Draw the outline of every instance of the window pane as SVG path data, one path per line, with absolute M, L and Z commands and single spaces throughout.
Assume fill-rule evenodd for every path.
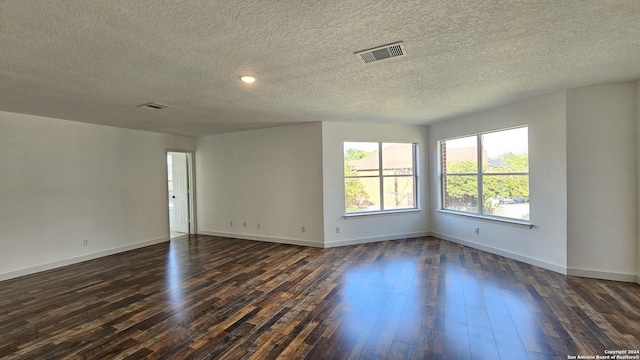
M 363 142 L 344 142 L 344 154 L 345 176 L 375 176 L 379 175 L 379 143 Z
M 416 208 L 416 169 L 415 160 L 416 143 L 348 142 L 344 142 L 343 146 L 345 185 L 345 213 L 354 213 Z
M 443 208 L 446 209 L 473 212 L 478 212 L 478 200 L 477 175 L 463 175 L 461 176 L 447 176 L 443 177 L 444 184 L 443 185 L 444 191 Z
M 373 178 L 345 178 L 345 209 L 346 213 L 350 213 L 370 211 L 377 211 L 381 210 L 380 205 L 380 195 L 379 191 L 380 187 L 380 179 L 377 177 Z
M 395 176 L 391 177 L 383 177 L 384 187 L 384 210 L 415 208 L 415 184 L 414 177 L 410 176 Z
M 529 169 L 528 156 L 528 127 L 520 128 L 490 133 L 482 135 L 482 141 L 484 153 L 483 160 L 483 173 L 528 173 Z
M 445 174 L 462 173 L 477 173 L 478 169 L 477 160 L 477 137 L 475 136 L 468 137 L 444 141 L 441 144 L 443 171 Z
M 529 177 L 526 175 L 485 175 L 483 178 L 483 212 L 488 215 L 492 215 L 506 217 L 521 220 L 529 220 Z
M 408 143 L 382 143 L 382 153 L 383 175 L 412 175 L 414 172 L 414 144 Z

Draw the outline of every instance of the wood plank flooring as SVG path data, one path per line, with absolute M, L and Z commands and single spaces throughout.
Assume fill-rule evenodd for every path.
M 434 238 L 417 238 L 329 249 L 320 249 L 206 236 L 193 236 L 0 283 L 0 359 L 141 359 L 146 358 L 185 359 L 566 359 L 572 355 L 604 355 L 605 350 L 640 350 L 640 285 L 563 276 L 540 268 Z

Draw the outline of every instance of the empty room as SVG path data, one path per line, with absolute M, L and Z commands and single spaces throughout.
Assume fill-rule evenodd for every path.
M 505 1 L 189 1 L 8 1 L 0 3 L 0 359 L 640 359 L 640 0 Z

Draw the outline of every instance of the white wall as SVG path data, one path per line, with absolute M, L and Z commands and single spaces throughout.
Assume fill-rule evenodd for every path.
M 567 237 L 566 222 L 567 218 L 566 137 L 566 104 L 564 91 L 536 98 L 495 109 L 436 124 L 429 127 L 429 155 L 431 179 L 430 190 L 432 211 L 431 216 L 431 232 L 436 236 L 502 255 L 559 272 L 565 273 L 567 264 Z M 531 220 L 534 225 L 532 229 L 524 227 L 448 214 L 436 211 L 439 207 L 439 173 L 437 145 L 438 140 L 511 127 L 529 125 L 530 191 L 530 200 Z M 480 227 L 480 235 L 473 234 L 476 227 Z
M 196 154 L 196 178 L 198 190 L 198 233 L 315 246 L 323 247 L 322 188 L 322 127 L 320 123 L 303 124 L 202 137 L 197 139 Z M 303 225 L 306 232 L 300 231 Z
M 419 126 L 381 125 L 325 122 L 322 126 L 322 138 L 324 179 L 323 183 L 324 191 L 324 223 L 325 245 L 327 247 L 417 236 L 423 236 L 428 234 L 429 204 L 427 156 L 428 144 L 428 131 L 426 126 Z M 361 216 L 344 218 L 343 141 L 357 141 L 414 142 L 418 143 L 418 174 L 420 201 L 420 211 L 407 213 Z M 336 233 L 336 227 L 340 227 L 340 234 Z
M 2 199 L 0 207 L 0 280 L 6 279 L 158 242 L 168 240 L 168 216 L 166 190 L 166 165 L 165 148 L 193 150 L 195 140 L 190 138 L 115 128 L 6 112 L 0 112 L 0 192 Z M 89 245 L 83 246 L 83 239 L 88 239 Z
M 567 166 L 568 194 L 568 274 L 620 280 L 635 281 L 637 269 L 637 213 L 636 176 L 637 172 L 636 123 L 636 83 L 625 83 L 584 87 L 567 91 Z

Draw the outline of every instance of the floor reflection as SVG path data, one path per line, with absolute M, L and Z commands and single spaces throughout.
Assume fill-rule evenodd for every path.
M 519 358 L 527 359 L 534 353 L 547 354 L 551 352 L 542 330 L 536 321 L 535 308 L 530 308 L 532 303 L 511 285 L 503 282 L 498 278 L 482 278 L 466 264 L 464 259 L 449 261 L 444 257 L 439 265 L 426 267 L 413 260 L 377 260 L 372 264 L 352 267 L 346 270 L 343 277 L 342 320 L 340 328 L 343 347 L 362 349 L 361 355 L 366 358 L 380 352 L 380 348 L 397 344 L 420 344 L 426 341 L 429 347 L 438 351 L 446 358 L 476 358 L 480 359 Z
M 416 338 L 420 331 L 422 308 L 420 301 L 422 293 L 416 278 L 418 265 L 413 261 L 386 261 L 379 264 L 348 268 L 343 277 L 344 284 L 343 293 L 343 314 L 340 328 L 343 335 L 343 342 L 351 344 L 345 346 L 349 348 L 362 346 L 366 349 L 363 355 L 369 354 L 374 355 L 380 342 L 391 341 L 396 337 L 401 341 L 408 337 Z
M 177 243 L 171 241 L 167 258 L 166 273 L 166 281 L 168 297 L 170 301 L 177 305 L 183 302 L 183 284 L 185 280 L 183 277 L 183 268 L 184 264 L 180 261 L 178 253 L 179 252 Z

